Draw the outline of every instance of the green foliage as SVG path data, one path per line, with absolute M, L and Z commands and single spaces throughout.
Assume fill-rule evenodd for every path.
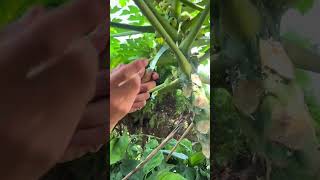
M 171 149 L 177 142 L 176 140 L 172 139 L 169 143 L 150 160 L 143 168 L 133 175 L 131 179 L 138 180 L 142 180 L 146 179 L 151 180 L 169 179 L 176 180 L 192 180 L 196 179 L 195 176 L 199 179 L 209 179 L 209 170 L 204 156 L 199 150 L 196 145 L 192 145 L 191 141 L 187 139 L 183 139 L 181 144 L 179 144 L 176 152 L 167 163 L 164 158 L 167 156 Z M 123 149 L 125 153 L 124 158 L 116 163 L 111 165 L 111 179 L 117 180 L 122 178 L 126 175 L 139 164 L 139 163 L 145 159 L 147 155 L 158 146 L 159 142 L 156 137 L 150 136 L 143 149 L 142 150 L 140 144 L 143 138 L 143 135 L 136 134 L 130 141 L 130 145 Z M 124 136 L 120 136 L 116 139 L 123 137 Z
M 124 157 L 126 152 L 125 151 L 127 148 L 129 144 L 130 139 L 129 138 L 127 134 L 123 135 L 123 136 L 111 139 L 110 144 L 110 163 L 111 165 L 123 159 Z

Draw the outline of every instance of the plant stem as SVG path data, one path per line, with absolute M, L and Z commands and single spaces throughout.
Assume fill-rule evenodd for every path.
M 187 54 L 189 51 L 193 42 L 194 42 L 197 36 L 200 31 L 203 24 L 210 11 L 210 0 L 209 0 L 207 5 L 204 11 L 202 11 L 199 18 L 196 22 L 196 23 L 192 28 L 186 37 L 182 42 L 179 47 L 180 47 L 181 51 L 185 54 Z
M 201 6 L 197 4 L 193 3 L 188 0 L 180 0 L 181 2 L 190 7 L 196 10 L 201 11 L 205 9 Z
M 173 3 L 174 14 L 176 18 L 176 19 L 180 19 L 179 18 L 181 14 L 182 9 L 182 5 L 180 1 L 181 0 L 175 0 Z
M 113 37 L 117 37 L 128 36 L 133 35 L 140 34 L 143 32 L 133 31 L 127 31 L 129 32 L 125 32 L 116 34 L 112 34 L 109 36 Z
M 163 83 L 157 86 L 149 91 L 151 93 L 157 91 L 164 90 L 168 88 L 168 89 L 172 89 L 170 88 L 172 87 L 179 84 L 179 82 L 180 84 L 179 79 L 176 79 L 174 80 L 169 83 Z
M 158 153 L 161 149 L 163 147 L 167 144 L 169 140 L 173 138 L 174 136 L 182 126 L 182 125 L 181 121 L 178 126 L 162 141 L 160 145 L 156 148 L 147 156 L 145 160 L 140 163 L 130 172 L 121 180 L 127 180 L 135 173 L 140 169 Z
M 191 65 L 188 61 L 185 56 L 180 50 L 170 36 L 163 27 L 156 17 L 149 8 L 143 0 L 134 0 L 134 1 L 136 4 L 146 16 L 149 20 L 150 22 L 161 35 L 170 47 L 175 53 L 177 56 L 180 63 L 180 66 L 183 72 L 189 78 L 190 78 L 192 70 L 192 66 Z
M 172 154 L 176 149 L 180 143 L 190 131 L 193 127 L 194 125 L 193 121 L 188 127 L 181 137 L 179 139 L 175 146 L 174 146 L 168 155 L 166 159 L 167 162 L 170 158 Z
M 118 28 L 130 30 L 146 33 L 154 33 L 155 31 L 155 29 L 151 26 L 138 26 L 126 24 L 118 23 L 114 22 L 110 22 L 110 26 Z
M 138 0 L 138 1 L 142 1 L 151 11 L 156 18 L 164 28 L 173 40 L 177 41 L 180 40 L 180 37 L 176 29 L 169 24 L 169 21 L 159 14 L 155 7 L 150 0 L 145 0 L 147 1 L 142 0 Z

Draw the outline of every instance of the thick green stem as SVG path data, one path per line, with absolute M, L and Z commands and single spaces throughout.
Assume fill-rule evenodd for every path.
M 180 83 L 179 79 L 176 79 L 172 81 L 169 83 L 163 83 L 157 86 L 149 91 L 151 93 L 157 91 L 162 91 L 162 92 L 167 90 L 174 89 L 176 89 L 174 88 L 180 84 Z
M 155 31 L 155 29 L 151 26 L 138 26 L 126 24 L 118 23 L 114 22 L 110 22 L 110 26 L 118 28 L 130 30 L 142 32 L 147 33 L 154 33 Z
M 190 78 L 192 70 L 192 67 L 185 56 L 180 50 L 161 24 L 156 17 L 143 0 L 134 0 L 134 1 L 141 10 L 146 16 L 150 22 L 154 27 L 161 35 L 167 43 L 177 56 L 180 63 L 180 66 L 184 74 L 189 78 Z
M 180 37 L 177 30 L 172 26 L 170 25 L 169 21 L 159 14 L 155 7 L 155 5 L 149 0 L 143 1 L 145 0 L 137 0 L 140 1 L 144 4 L 150 9 L 153 14 L 164 28 L 173 40 L 176 41 L 180 40 Z
M 202 11 L 203 10 L 205 9 L 203 7 L 198 5 L 198 4 L 193 3 L 188 0 L 180 0 L 181 2 L 190 7 L 196 10 Z
M 182 9 L 182 5 L 180 1 L 181 0 L 175 0 L 173 3 L 174 10 L 174 14 L 177 20 L 178 18 L 179 20 L 179 18 L 181 14 Z
M 204 22 L 210 11 L 210 1 L 208 1 L 208 3 L 204 11 L 202 11 L 199 18 L 196 22 L 196 23 L 192 28 L 189 33 L 186 37 L 182 42 L 180 45 L 180 49 L 181 49 L 183 53 L 187 54 L 190 49 L 190 48 L 192 44 L 196 38 L 198 33 L 199 33 Z

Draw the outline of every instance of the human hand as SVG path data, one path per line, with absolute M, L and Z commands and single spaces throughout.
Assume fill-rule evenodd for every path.
M 141 85 L 141 74 L 143 74 L 148 63 L 148 60 L 137 60 L 129 64 L 121 66 L 112 72 L 110 78 L 110 130 L 112 130 L 119 121 L 127 114 L 128 114 L 134 103 L 137 96 L 140 91 Z M 121 83 L 125 82 L 124 84 Z M 121 86 L 118 85 L 122 84 Z
M 96 88 L 94 97 L 90 100 L 78 126 L 70 142 L 68 147 L 65 151 L 63 156 L 59 162 L 64 162 L 73 160 L 79 158 L 84 155 L 88 153 L 93 153 L 98 151 L 103 145 L 107 143 L 108 123 L 109 123 L 108 119 L 109 113 L 108 114 L 109 106 L 108 108 L 109 100 L 109 88 L 107 79 L 110 75 L 109 70 L 106 69 L 106 62 L 107 60 L 105 56 L 107 52 L 107 42 L 104 40 L 107 35 L 106 26 L 102 26 L 100 25 L 94 32 L 90 34 L 90 39 L 92 43 L 98 51 L 100 55 L 99 71 L 96 77 Z
M 0 179 L 37 179 L 59 160 L 70 142 L 88 103 L 94 94 L 97 69 L 97 54 L 96 50 L 84 35 L 92 30 L 103 20 L 105 8 L 104 1 L 79 0 L 68 5 L 45 14 L 25 26 L 21 23 L 13 24 L 9 27 L 24 27 L 16 31 L 2 31 L 0 39 L 0 82 L 2 86 L 0 90 L 0 97 L 1 101 L 0 108 L 1 119 L 0 126 L 0 159 L 2 163 L 0 167 L 4 173 L 0 173 Z M 39 66 L 46 68 L 30 77 L 26 76 Z M 52 62 L 51 66 L 45 66 Z
M 130 113 L 134 112 L 141 109 L 146 105 L 146 101 L 150 98 L 150 94 L 149 91 L 154 88 L 156 87 L 156 82 L 155 82 L 159 77 L 158 73 L 146 70 L 148 71 L 145 72 L 144 70 L 143 73 L 139 73 L 139 74 L 141 78 L 141 85 L 139 93 L 136 98 L 130 110 Z

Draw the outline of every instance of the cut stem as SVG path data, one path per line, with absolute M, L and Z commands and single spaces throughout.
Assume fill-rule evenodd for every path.
M 193 121 L 188 127 L 181 137 L 179 139 L 175 146 L 174 146 L 168 155 L 166 159 L 166 161 L 168 161 L 172 155 L 173 153 L 176 149 L 180 143 L 190 131 L 193 127 L 194 125 Z
M 184 74 L 189 78 L 190 78 L 192 70 L 192 67 L 185 56 L 180 50 L 161 24 L 156 17 L 143 0 L 134 0 L 135 3 L 146 16 L 150 22 L 161 35 L 167 43 L 177 56 L 180 63 L 180 66 Z
M 157 86 L 149 91 L 151 93 L 157 91 L 161 91 L 167 89 L 171 89 L 171 87 L 173 87 L 179 84 L 179 82 L 180 84 L 179 79 L 176 79 L 174 80 L 169 83 L 163 83 Z

